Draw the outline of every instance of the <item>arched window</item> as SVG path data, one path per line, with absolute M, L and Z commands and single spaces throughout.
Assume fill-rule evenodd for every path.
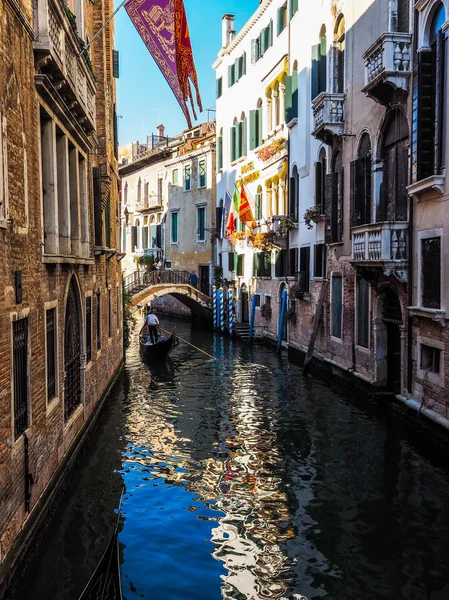
M 298 195 L 299 189 L 299 178 L 297 166 L 295 165 L 293 168 L 292 173 L 290 178 L 289 193 L 289 202 L 288 213 L 289 217 L 293 219 L 294 223 L 298 221 L 298 210 L 299 200 Z
M 344 170 L 341 151 L 337 150 L 334 155 L 332 163 L 332 183 L 331 206 L 331 229 L 330 231 L 331 243 L 341 242 L 343 238 L 343 214 L 344 192 Z
M 334 38 L 334 46 L 333 85 L 333 91 L 336 93 L 344 93 L 344 70 L 345 48 L 345 20 L 343 15 L 340 15 L 337 21 Z
M 327 45 L 326 28 L 324 24 L 320 30 L 319 39 L 319 43 L 312 48 L 312 93 L 312 100 L 317 97 L 320 93 L 325 92 L 327 88 Z
M 369 135 L 364 133 L 360 141 L 357 159 L 351 163 L 351 222 L 352 226 L 356 226 L 366 224 L 371 222 L 372 202 L 371 204 L 372 192 L 372 166 L 371 143 Z
M 140 177 L 138 181 L 137 194 L 137 203 L 141 203 L 142 185 Z
M 406 187 L 408 179 L 408 127 L 406 119 L 402 111 L 397 110 L 392 112 L 384 127 L 382 141 L 382 158 L 384 166 L 384 175 L 381 190 L 379 221 L 407 220 L 407 194 Z
M 319 160 L 315 164 L 315 204 L 319 209 L 321 214 L 325 214 L 325 183 L 327 171 L 327 165 L 326 152 L 324 148 L 321 148 L 319 156 Z
M 256 221 L 258 221 L 262 219 L 262 203 L 263 199 L 262 192 L 262 186 L 258 185 L 257 192 L 255 198 L 255 217 Z

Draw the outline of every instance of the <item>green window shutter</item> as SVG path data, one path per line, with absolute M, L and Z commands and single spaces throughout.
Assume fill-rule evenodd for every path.
M 230 132 L 230 161 L 232 162 L 236 160 L 236 127 L 231 127 Z
M 221 77 L 216 80 L 216 97 L 217 99 L 221 97 L 222 93 L 222 77 Z
M 259 193 L 255 195 L 255 217 L 256 221 L 261 219 L 262 217 L 261 210 L 262 198 L 262 194 Z
M 223 137 L 219 136 L 217 140 L 217 169 L 220 170 L 223 168 Z
M 228 271 L 234 271 L 234 257 L 235 253 L 233 252 L 229 252 L 228 255 Z
M 273 45 L 273 20 L 270 20 L 270 22 L 268 28 L 268 40 L 267 47 L 269 47 Z
M 263 134 L 263 121 L 262 110 L 262 106 L 260 106 L 257 110 L 257 146 L 261 145 L 262 144 Z
M 236 124 L 236 134 L 235 155 L 235 159 L 241 158 L 242 154 L 242 130 L 243 124 L 244 123 L 240 122 Z
M 241 75 L 241 67 L 240 58 L 237 58 L 234 63 L 235 81 L 237 81 L 240 79 Z
M 289 0 L 289 8 L 290 20 L 298 10 L 298 0 Z
M 251 41 L 251 64 L 254 64 L 259 60 L 260 56 L 260 38 L 256 38 Z
M 188 191 L 191 189 L 191 168 L 190 166 L 186 166 L 184 172 L 184 188 L 187 192 Z
M 254 253 L 253 256 L 253 276 L 255 277 L 259 277 L 259 260 L 260 254 L 258 253 Z
M 277 36 L 279 36 L 282 32 L 284 28 L 284 11 L 285 11 L 284 7 L 279 7 L 277 10 Z
M 266 277 L 271 277 L 271 252 L 264 252 L 263 255 L 263 276 Z
M 173 212 L 171 222 L 172 220 L 172 226 L 171 239 L 172 243 L 177 243 L 178 241 L 178 214 L 177 212 Z
M 320 68 L 319 70 L 320 62 L 320 44 L 319 44 L 312 47 L 312 59 L 311 82 L 311 95 L 313 100 L 318 96 L 320 92 L 319 85 L 319 76 Z
M 248 135 L 247 130 L 247 118 L 245 117 L 242 125 L 243 127 L 243 142 L 242 155 L 245 156 L 247 155 L 247 139 Z
M 261 58 L 264 54 L 266 50 L 265 39 L 265 29 L 262 29 L 262 30 L 259 37 L 260 56 Z
M 246 75 L 246 52 L 244 52 L 242 56 L 242 75 Z
M 326 91 L 327 87 L 327 41 L 326 37 L 320 38 L 320 51 L 319 74 L 319 80 L 318 84 L 319 88 L 319 93 Z
M 243 254 L 239 254 L 238 256 L 237 254 L 237 263 L 236 272 L 237 276 L 242 277 L 243 277 L 244 273 L 244 256 Z
M 228 87 L 232 87 L 232 86 L 235 82 L 235 71 L 234 64 L 229 66 L 228 67 Z
M 200 161 L 199 166 L 199 186 L 201 187 L 205 187 L 206 185 L 206 161 L 204 160 L 205 161 Z
M 250 147 L 249 145 L 250 150 L 254 150 L 257 146 L 257 111 L 255 110 L 251 110 L 249 114 L 250 124 Z
M 115 78 L 119 78 L 119 52 L 118 50 L 114 50 L 112 51 L 113 73 L 113 77 Z

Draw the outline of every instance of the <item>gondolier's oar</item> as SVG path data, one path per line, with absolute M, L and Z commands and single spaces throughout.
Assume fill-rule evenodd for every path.
M 207 356 L 215 360 L 217 360 L 217 358 L 211 355 L 199 348 L 183 339 L 178 336 L 176 336 L 178 339 L 194 348 L 195 349 L 201 352 Z M 172 333 L 162 328 L 160 329 L 166 333 Z

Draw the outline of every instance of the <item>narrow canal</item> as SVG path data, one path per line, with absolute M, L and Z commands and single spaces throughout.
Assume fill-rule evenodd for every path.
M 178 334 L 216 357 L 212 360 L 182 343 L 166 362 L 149 368 L 141 362 L 136 340 L 128 353 L 125 374 L 108 404 L 58 508 L 16 590 L 14 600 L 76 600 L 101 555 L 113 530 L 120 493 L 124 485 L 120 531 L 122 585 L 125 598 L 162 600 L 277 599 L 301 595 L 310 600 L 320 598 L 340 600 L 448 600 L 449 591 L 449 474 L 444 468 L 419 450 L 398 427 L 361 399 L 349 398 L 337 385 L 331 387 L 314 378 L 304 378 L 300 370 L 266 347 L 240 345 L 177 321 Z

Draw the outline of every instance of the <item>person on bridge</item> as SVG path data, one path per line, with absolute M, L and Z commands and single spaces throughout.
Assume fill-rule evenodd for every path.
M 154 266 L 155 266 L 156 274 L 157 281 L 160 282 L 161 279 L 160 274 L 162 264 L 159 258 L 157 260 Z
M 158 331 L 159 321 L 155 314 L 153 310 L 150 310 L 148 314 L 145 319 L 146 324 L 148 325 L 149 334 L 151 341 L 154 345 L 158 340 Z

